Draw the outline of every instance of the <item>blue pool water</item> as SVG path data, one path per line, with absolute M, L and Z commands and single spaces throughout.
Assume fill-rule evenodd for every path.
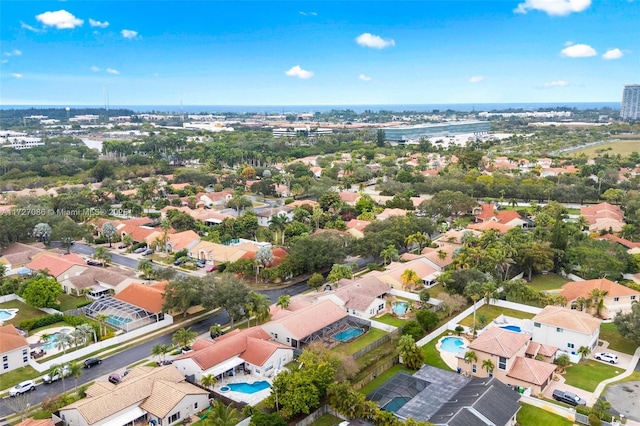
M 457 353 L 461 350 L 464 345 L 464 341 L 457 337 L 445 337 L 441 342 L 441 349 L 445 351 L 451 353 Z
M 392 307 L 392 311 L 397 315 L 403 315 L 407 312 L 409 304 L 405 302 L 395 302 Z
M 132 320 L 129 318 L 120 317 L 111 315 L 104 321 L 110 325 L 119 326 L 130 323 Z
M 335 334 L 333 337 L 337 340 L 342 342 L 346 342 L 351 340 L 363 334 L 364 330 L 357 328 L 353 327 Z
M 2 320 L 6 320 L 12 318 L 14 315 L 10 312 L 6 310 L 0 310 L 0 321 Z
M 41 349 L 46 351 L 49 350 L 55 349 L 57 348 L 58 340 L 58 336 L 61 334 L 66 334 L 71 331 L 71 330 L 67 328 L 62 328 L 64 329 L 61 329 L 57 332 L 50 334 L 46 340 L 47 344 L 40 347 Z
M 258 381 L 250 384 L 248 383 L 233 383 L 226 385 L 230 390 L 247 394 L 252 394 L 268 388 L 271 386 L 267 381 Z
M 393 399 L 386 404 L 382 409 L 388 411 L 392 412 L 396 412 L 406 404 L 411 398 L 403 397 L 394 397 Z
M 517 333 L 521 332 L 521 328 L 518 326 L 512 325 L 508 325 L 506 326 L 502 326 L 499 328 L 505 329 L 510 331 L 519 332 Z

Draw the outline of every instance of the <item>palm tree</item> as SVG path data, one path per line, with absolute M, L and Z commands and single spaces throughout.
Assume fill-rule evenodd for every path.
M 127 250 L 130 250 L 130 246 L 133 245 L 133 238 L 131 234 L 125 234 L 122 238 L 122 242 L 127 248 Z
M 85 335 L 82 331 L 77 328 L 76 328 L 70 333 L 69 333 L 72 340 L 73 345 L 76 347 L 85 342 Z
M 289 295 L 281 295 L 280 297 L 279 295 L 277 302 L 276 301 L 276 306 L 281 307 L 279 308 L 285 309 L 289 306 L 290 302 L 290 298 L 291 299 Z
M 608 293 L 608 291 L 604 290 L 600 290 L 596 288 L 594 288 L 589 294 L 589 295 L 592 299 L 596 307 L 596 316 L 600 316 L 600 311 L 604 305 L 604 298 Z
M 90 339 L 93 337 L 94 342 L 96 339 L 95 332 L 94 328 L 89 325 L 89 324 L 84 323 L 77 326 L 76 330 L 79 330 L 82 334 L 85 345 L 89 343 Z
M 587 299 L 581 296 L 576 298 L 576 303 L 579 308 L 580 311 L 584 311 L 583 310 L 586 305 L 587 301 Z
M 417 244 L 418 248 L 417 249 L 418 252 L 421 252 L 423 246 L 426 246 L 430 244 L 431 240 L 421 232 L 417 232 L 410 235 L 405 239 L 405 245 L 408 247 Z
M 217 381 L 215 377 L 211 374 L 206 374 L 208 375 L 203 375 L 200 380 L 202 386 L 209 388 L 213 387 Z
M 61 364 L 55 364 L 50 367 L 49 372 L 49 377 L 53 379 L 54 376 L 59 376 L 62 381 L 63 393 L 65 393 L 66 392 L 64 379 L 65 379 L 66 371 L 65 371 L 67 367 L 65 365 Z
M 283 246 L 285 237 L 284 230 L 286 226 L 288 221 L 288 217 L 283 213 L 279 213 L 272 216 L 269 222 L 269 228 L 275 231 L 276 240 L 277 240 L 278 232 L 281 232 L 282 244 Z
M 581 356 L 581 360 L 587 359 L 591 352 L 590 348 L 586 346 L 581 346 L 577 351 L 577 353 Z
M 95 318 L 96 320 L 99 324 L 100 337 L 104 336 L 106 333 L 106 321 L 109 317 L 108 315 L 102 314 L 97 314 Z
M 252 292 L 250 296 L 251 300 L 252 309 L 258 323 L 264 320 L 269 316 L 270 310 L 270 302 L 269 298 L 265 295 L 256 292 Z
M 191 331 L 190 328 L 184 329 L 186 328 L 181 328 L 174 333 L 171 340 L 182 348 L 188 348 L 192 342 L 196 339 L 198 335 L 196 331 Z
M 380 256 L 383 257 L 384 263 L 385 265 L 398 258 L 398 252 L 396 248 L 392 243 L 380 252 Z
M 591 412 L 600 418 L 603 418 L 611 409 L 611 403 L 607 401 L 600 398 L 598 398 L 598 399 L 594 404 L 592 408 Z
M 487 371 L 487 373 L 488 375 L 492 375 L 492 373 L 495 367 L 491 359 L 487 359 L 482 362 L 482 368 Z
M 161 220 L 160 226 L 162 230 L 162 243 L 163 251 L 167 252 L 168 231 L 169 231 L 171 227 L 171 223 L 169 219 L 165 217 L 165 218 Z
M 554 362 L 557 366 L 560 372 L 564 372 L 569 365 L 571 364 L 571 360 L 567 354 L 563 354 L 559 356 L 558 356 Z
M 208 413 L 206 418 L 204 421 L 204 425 L 217 426 L 234 426 L 238 423 L 240 419 L 240 415 L 238 411 L 230 405 L 228 406 L 220 401 L 215 401 L 215 402 L 212 408 Z
M 410 269 L 406 269 L 401 275 L 401 279 L 403 284 L 403 291 L 407 285 L 412 287 L 418 285 L 421 281 L 420 277 L 417 274 L 414 270 Z
M 56 347 L 58 350 L 62 350 L 66 355 L 66 349 L 72 345 L 73 343 L 73 339 L 71 335 L 66 333 L 58 333 L 56 339 Z
M 97 260 L 101 261 L 101 265 L 104 267 L 107 262 L 111 261 L 111 254 L 106 248 L 102 247 L 97 247 L 94 253 L 93 257 Z
M 77 379 L 82 375 L 83 369 L 83 368 L 81 364 L 77 362 L 72 361 L 67 364 L 68 375 L 75 377 L 74 378 L 74 388 L 77 388 Z
M 465 363 L 467 363 L 471 364 L 475 362 L 477 362 L 478 359 L 476 353 L 473 351 L 466 351 L 464 355 L 464 359 Z
M 223 334 L 223 327 L 218 323 L 213 325 L 212 325 L 209 330 L 211 337 L 213 338 L 214 336 L 217 337 Z

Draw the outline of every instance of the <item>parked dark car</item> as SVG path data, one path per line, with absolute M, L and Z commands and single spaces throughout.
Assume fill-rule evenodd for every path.
M 175 266 L 179 266 L 188 261 L 188 258 L 186 257 L 181 257 L 177 259 L 176 259 L 173 264 Z
M 94 266 L 99 266 L 100 264 L 100 262 L 91 259 L 87 259 L 86 261 L 87 265 Z
M 147 249 L 142 252 L 143 257 L 144 256 L 147 256 L 153 254 L 154 252 L 154 250 L 152 249 Z
M 581 405 L 586 405 L 586 401 L 574 393 L 558 390 L 557 389 L 553 391 L 553 398 L 558 401 L 574 406 Z
M 101 364 L 102 360 L 98 358 L 88 358 L 88 359 L 84 361 L 84 368 L 90 368 L 93 366 Z
M 142 247 L 140 247 L 136 249 L 135 248 L 134 253 L 139 254 L 145 252 L 146 248 Z
M 114 384 L 117 384 L 121 382 L 123 378 L 123 376 L 119 373 L 114 373 L 110 375 L 109 374 L 108 381 Z

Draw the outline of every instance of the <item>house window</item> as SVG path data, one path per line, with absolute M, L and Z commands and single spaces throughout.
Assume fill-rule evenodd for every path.
M 28 358 L 27 356 L 23 356 L 23 363 L 27 363 L 28 362 Z
M 378 312 L 379 311 L 384 309 L 384 304 L 380 304 L 378 308 Z M 632 299 L 636 297 L 634 296 L 632 296 Z
M 501 370 L 506 370 L 507 366 L 507 359 L 504 357 L 499 357 L 498 368 Z
M 168 420 L 169 424 L 173 423 L 180 419 L 180 412 L 178 412 L 170 416 Z
M 3 369 L 5 369 L 5 370 L 9 368 L 9 364 L 8 363 L 4 363 L 3 365 Z
M 194 402 L 194 409 L 198 409 L 198 402 Z
M 276 333 L 274 333 L 274 338 L 277 339 L 278 338 L 278 334 Z
M 472 364 L 472 372 L 475 373 L 477 372 L 477 366 L 476 364 Z
M 635 300 L 637 298 L 635 297 L 637 296 L 634 295 L 630 296 L 631 301 L 632 300 Z
M 2 361 L 4 362 L 8 361 L 8 357 L 9 356 L 5 355 L 2 357 Z
M 534 322 L 534 327 L 539 328 L 541 327 L 541 323 L 537 322 Z
M 563 332 L 563 328 L 557 327 L 556 330 L 558 333 L 562 333 Z
M 614 301 L 616 302 L 619 301 L 619 297 L 614 297 Z
M 567 343 L 567 347 L 570 348 L 572 348 L 572 350 L 575 346 L 573 343 Z

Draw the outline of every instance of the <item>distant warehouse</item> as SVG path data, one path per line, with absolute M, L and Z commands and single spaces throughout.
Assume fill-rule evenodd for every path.
M 491 128 L 491 121 L 486 121 L 469 120 L 471 121 L 463 121 L 449 122 L 430 124 L 423 124 L 382 128 L 385 133 L 385 139 L 388 141 L 394 141 L 402 143 L 423 138 L 427 138 L 460 134 L 468 134 L 481 135 L 487 133 Z

